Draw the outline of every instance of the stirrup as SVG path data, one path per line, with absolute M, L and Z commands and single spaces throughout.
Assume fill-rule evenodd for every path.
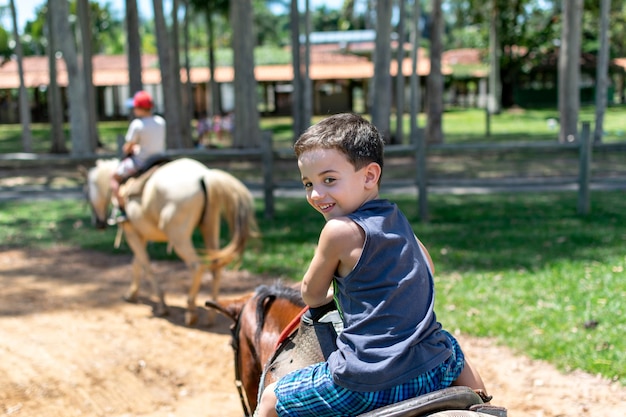
M 128 221 L 125 211 L 120 208 L 116 206 L 114 206 L 110 216 L 107 220 L 107 224 L 111 226 L 113 226 Z

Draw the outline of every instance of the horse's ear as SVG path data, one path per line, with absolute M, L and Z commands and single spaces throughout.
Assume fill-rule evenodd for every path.
M 214 302 L 214 301 L 209 300 L 204 303 L 207 308 L 211 308 L 215 310 L 228 318 L 229 318 L 235 322 L 237 321 L 238 315 L 236 315 L 231 311 L 230 310 L 230 305 L 225 306 L 218 302 Z
M 236 322 L 237 321 L 242 310 L 247 301 L 251 298 L 252 294 L 247 295 L 236 299 L 223 300 L 219 302 L 212 301 L 210 300 L 205 302 L 206 307 L 215 309 L 215 310 Z
M 89 177 L 88 176 L 88 170 L 85 166 L 81 165 L 80 164 L 77 168 L 78 172 L 85 178 Z

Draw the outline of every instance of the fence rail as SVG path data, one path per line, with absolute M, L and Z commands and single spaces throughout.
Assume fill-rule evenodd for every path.
M 418 211 L 421 219 L 428 220 L 428 194 L 430 190 L 457 187 L 489 189 L 508 187 L 518 189 L 525 186 L 552 185 L 566 185 L 578 191 L 578 212 L 586 215 L 590 210 L 590 183 L 600 180 L 626 186 L 626 143 L 592 143 L 589 130 L 584 125 L 579 143 L 537 142 L 479 143 L 463 144 L 441 144 L 425 146 L 423 152 L 418 145 L 388 145 L 385 150 L 385 170 L 382 190 L 399 187 L 417 192 Z M 260 148 L 250 149 L 170 150 L 166 153 L 173 158 L 191 157 L 211 166 L 229 171 L 249 185 L 262 190 L 265 207 L 265 216 L 271 219 L 274 215 L 274 199 L 277 190 L 300 187 L 295 156 L 290 148 L 274 149 L 270 132 L 264 132 Z M 18 154 L 0 154 L 0 169 L 4 171 L 15 169 L 25 170 L 29 168 L 74 170 L 78 165 L 92 166 L 97 159 L 115 157 L 114 153 L 85 156 L 16 153 Z M 603 157 L 595 160 L 595 155 Z

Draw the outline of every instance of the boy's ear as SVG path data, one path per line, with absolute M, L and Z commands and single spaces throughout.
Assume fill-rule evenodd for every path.
M 375 162 L 372 162 L 366 166 L 366 173 L 365 171 L 366 179 L 366 187 L 370 188 L 378 185 L 379 180 L 382 172 L 382 169 L 379 164 Z

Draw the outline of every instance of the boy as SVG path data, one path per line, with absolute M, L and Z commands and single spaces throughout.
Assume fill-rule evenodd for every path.
M 258 410 L 258 416 L 354 416 L 390 404 L 453 385 L 464 385 L 485 393 L 485 387 L 479 375 L 466 360 L 458 343 L 437 321 L 434 310 L 434 289 L 432 265 L 426 250 L 416 237 L 408 221 L 395 204 L 378 198 L 383 165 L 383 141 L 377 129 L 362 117 L 351 114 L 338 114 L 325 119 L 304 132 L 294 146 L 308 203 L 323 215 L 326 221 L 320 235 L 317 249 L 302 282 L 302 298 L 313 310 L 335 299 L 345 327 L 337 339 L 337 348 L 326 361 L 293 372 L 265 389 Z
M 122 199 L 119 195 L 119 188 L 121 183 L 139 170 L 151 156 L 164 152 L 166 148 L 166 123 L 162 117 L 152 113 L 154 105 L 151 95 L 145 91 L 139 91 L 133 97 L 133 111 L 135 118 L 130 124 L 125 137 L 125 142 L 123 146 L 123 152 L 125 156 L 121 161 L 111 179 L 111 187 L 115 205 L 108 223 L 112 225 L 127 221 Z

